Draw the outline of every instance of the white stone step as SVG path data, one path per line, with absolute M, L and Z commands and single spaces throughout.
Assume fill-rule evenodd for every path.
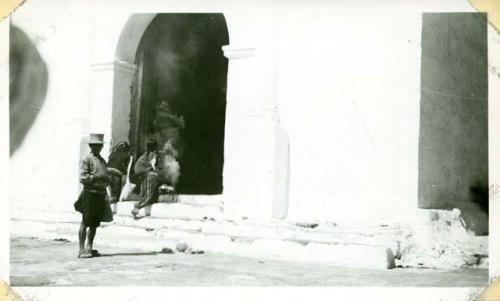
M 149 231 L 145 229 L 115 225 L 105 225 L 98 230 L 95 243 L 96 246 L 109 246 L 139 249 L 146 251 L 159 251 L 166 247 L 173 249 L 180 243 L 185 243 L 194 250 L 202 250 L 207 252 L 222 253 L 245 257 L 270 258 L 283 260 L 320 263 L 338 266 L 345 266 L 375 269 L 385 269 L 394 267 L 394 258 L 390 249 L 379 247 L 371 247 L 352 245 L 310 243 L 306 245 L 296 242 L 271 239 L 258 239 L 245 242 L 235 241 L 226 235 L 206 234 L 199 232 L 191 232 L 161 229 Z M 79 225 L 71 222 L 65 223 L 12 220 L 12 236 L 35 237 L 49 239 L 65 239 L 69 241 L 77 241 L 77 236 Z
M 133 220 L 130 213 L 133 207 L 133 202 L 119 203 L 117 215 L 111 225 L 170 231 L 197 232 L 208 235 L 223 235 L 238 241 L 250 241 L 258 239 L 293 241 L 305 244 L 311 243 L 342 244 L 348 245 L 355 244 L 366 246 L 383 247 L 393 248 L 395 253 L 398 239 L 402 235 L 398 229 L 376 228 L 366 228 L 338 226 L 326 228 L 311 229 L 293 225 L 288 222 L 257 222 L 249 219 L 236 221 L 219 216 L 218 219 L 210 218 L 200 212 L 196 214 L 185 214 L 192 206 L 183 204 L 154 204 L 152 212 L 158 208 L 157 212 L 170 211 L 170 214 L 160 215 L 153 214 L 149 217 Z M 80 223 L 81 216 L 77 213 L 33 212 L 22 211 L 14 215 L 14 218 L 22 220 L 56 222 L 61 223 L 65 222 Z M 211 208 L 203 213 L 218 212 Z
M 146 207 L 140 210 L 139 216 L 143 216 L 146 215 L 157 218 L 171 218 L 195 220 L 200 220 L 212 218 L 215 219 L 220 219 L 223 214 L 222 208 L 217 205 L 211 205 L 197 206 L 190 203 L 158 203 L 151 206 Z M 117 215 L 131 216 L 131 212 L 134 207 L 134 202 L 120 202 L 116 204 L 116 211 Z
M 390 267 L 394 262 L 393 256 L 399 257 L 402 253 L 401 265 L 411 267 L 419 267 L 456 268 L 474 261 L 475 253 L 487 257 L 487 237 L 476 237 L 466 234 L 456 220 L 454 227 L 448 226 L 442 229 L 446 223 L 442 222 L 437 228 L 427 220 L 423 220 L 424 228 L 414 227 L 410 230 L 408 226 L 395 223 L 390 225 L 369 225 L 365 224 L 349 225 L 330 223 L 321 223 L 315 227 L 282 220 L 261 221 L 225 215 L 219 207 L 214 205 L 202 206 L 182 203 L 172 204 L 155 204 L 151 211 L 151 216 L 134 220 L 130 213 L 134 203 L 118 203 L 118 212 L 112 223 L 103 223 L 101 242 L 105 244 L 118 244 L 126 242 L 135 247 L 156 248 L 175 246 L 178 242 L 185 242 L 194 247 L 213 252 L 220 252 L 243 256 L 264 256 L 296 261 L 319 262 L 336 265 L 378 268 L 385 266 Z M 62 235 L 74 239 L 81 219 L 80 213 L 72 212 L 55 212 L 26 210 L 15 210 L 12 214 L 15 233 L 30 236 L 46 235 L 50 237 L 58 237 Z M 437 246 L 444 250 L 454 250 L 450 255 L 442 258 L 434 255 Z M 462 235 L 462 245 L 457 244 L 456 238 L 451 238 L 453 233 Z M 32 223 L 41 227 L 30 228 L 22 226 Z M 451 212 L 438 212 L 446 219 Z

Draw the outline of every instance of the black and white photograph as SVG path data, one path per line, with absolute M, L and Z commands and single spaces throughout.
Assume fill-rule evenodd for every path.
M 30 288 L 69 287 L 274 287 L 469 288 L 457 294 L 460 300 L 470 300 L 500 274 L 500 205 L 500 126 L 500 33 L 489 12 L 479 10 L 472 1 L 459 0 L 432 10 L 433 5 L 402 6 L 385 10 L 337 1 L 281 2 L 245 1 L 231 5 L 229 1 L 190 2 L 149 0 L 145 2 L 28 0 L 1 22 L 7 34 L 6 47 L 8 90 L 8 196 L 8 275 L 7 283 L 28 295 Z

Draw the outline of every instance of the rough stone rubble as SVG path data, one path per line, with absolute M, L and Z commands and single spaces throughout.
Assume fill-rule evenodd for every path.
M 450 268 L 459 268 L 475 266 L 487 268 L 488 264 L 488 236 L 477 236 L 472 232 L 468 230 L 461 216 L 460 210 L 455 209 L 451 211 L 443 210 L 422 210 L 419 219 L 404 234 L 401 240 L 400 255 L 400 259 L 397 263 L 403 267 Z

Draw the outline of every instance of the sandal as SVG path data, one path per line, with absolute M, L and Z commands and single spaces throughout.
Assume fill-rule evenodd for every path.
M 84 258 L 82 259 L 91 258 L 92 256 L 92 254 L 86 251 L 83 251 L 79 253 L 78 258 Z
M 102 255 L 97 251 L 99 250 L 91 250 L 91 255 L 94 257 L 98 257 Z

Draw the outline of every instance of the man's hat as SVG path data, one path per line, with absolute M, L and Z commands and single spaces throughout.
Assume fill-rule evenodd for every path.
M 104 142 L 104 134 L 91 133 L 88 142 L 88 144 L 103 144 Z

